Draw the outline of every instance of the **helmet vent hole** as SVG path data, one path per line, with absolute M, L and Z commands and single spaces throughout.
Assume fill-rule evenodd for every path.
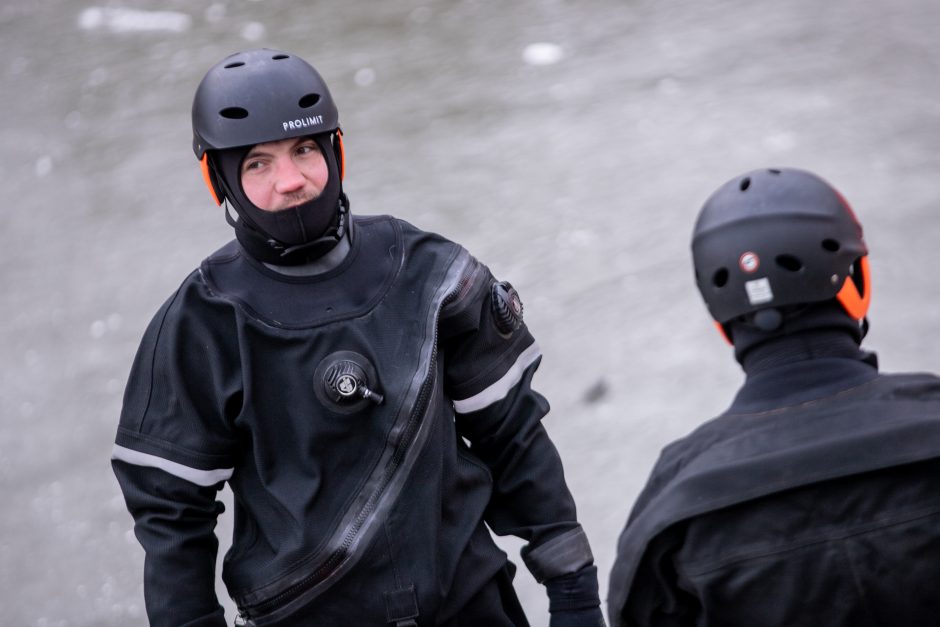
M 768 172 L 771 174 L 776 175 L 780 175 L 781 174 L 781 170 L 777 169 L 768 169 Z
M 839 242 L 833 239 L 827 238 L 822 241 L 821 245 L 824 250 L 831 252 L 837 252 L 840 248 Z
M 274 60 L 281 60 L 289 58 L 289 55 L 283 54 L 278 54 L 274 56 L 271 58 Z
M 224 66 L 224 69 L 230 69 L 244 66 L 246 64 L 243 62 L 238 61 L 240 62 L 233 62 L 228 64 Z
M 249 114 L 247 110 L 243 108 L 239 107 L 227 107 L 229 108 L 222 109 L 219 113 L 222 117 L 230 119 L 242 119 L 247 118 Z
M 742 192 L 747 190 L 750 186 L 751 183 L 751 179 L 749 177 L 745 177 L 741 182 L 739 186 L 739 187 Z
M 790 272 L 799 272 L 803 267 L 802 262 L 795 256 L 784 254 L 776 257 L 775 260 L 778 266 Z
M 729 277 L 729 271 L 725 268 L 721 268 L 715 272 L 712 280 L 714 285 L 719 288 L 723 287 L 727 284 Z
M 315 105 L 319 102 L 320 98 L 320 94 L 311 93 L 301 97 L 298 104 L 302 108 L 307 108 L 311 107 Z

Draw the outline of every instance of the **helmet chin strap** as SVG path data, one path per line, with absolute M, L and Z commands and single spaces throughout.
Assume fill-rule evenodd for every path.
M 769 343 L 778 343 L 786 338 L 796 338 L 810 334 L 822 332 L 836 332 L 849 337 L 856 346 L 860 345 L 867 328 L 867 323 L 855 320 L 845 311 L 836 299 L 817 303 L 762 309 L 727 323 L 729 331 L 728 335 L 733 343 L 736 358 L 741 362 L 747 354 L 756 347 Z
M 782 327 L 788 315 L 799 314 L 798 312 L 807 307 L 792 307 L 786 312 L 778 308 L 769 308 L 757 311 L 738 322 L 758 331 L 768 333 L 776 331 Z M 725 325 L 715 321 L 714 323 L 719 332 L 729 345 L 734 345 L 730 323 Z M 870 326 L 867 316 L 856 321 L 859 342 L 867 336 Z

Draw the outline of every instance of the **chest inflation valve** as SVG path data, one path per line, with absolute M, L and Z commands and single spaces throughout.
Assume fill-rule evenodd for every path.
M 336 412 L 346 414 L 359 411 L 371 403 L 378 405 L 384 402 L 384 396 L 377 389 L 378 379 L 374 368 L 365 356 L 349 351 L 341 351 L 330 355 L 321 362 L 314 375 L 315 392 L 320 401 L 329 409 Z

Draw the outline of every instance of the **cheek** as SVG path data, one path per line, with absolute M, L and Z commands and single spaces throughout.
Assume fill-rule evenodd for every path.
M 249 201 L 256 206 L 263 209 L 268 206 L 268 202 L 270 198 L 271 186 L 260 177 L 247 176 L 242 178 L 242 187 L 245 194 Z
M 321 189 L 325 187 L 329 178 L 329 172 L 325 162 L 322 167 L 318 169 L 317 173 L 319 185 Z
M 321 156 L 313 162 L 306 164 L 305 169 L 307 179 L 320 191 L 325 187 L 329 177 L 329 171 L 326 162 Z

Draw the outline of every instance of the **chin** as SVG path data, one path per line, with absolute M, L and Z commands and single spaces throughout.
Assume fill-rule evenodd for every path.
M 315 194 L 303 199 L 284 206 L 273 209 L 270 211 L 284 211 L 297 208 L 314 200 L 318 198 L 321 194 Z

